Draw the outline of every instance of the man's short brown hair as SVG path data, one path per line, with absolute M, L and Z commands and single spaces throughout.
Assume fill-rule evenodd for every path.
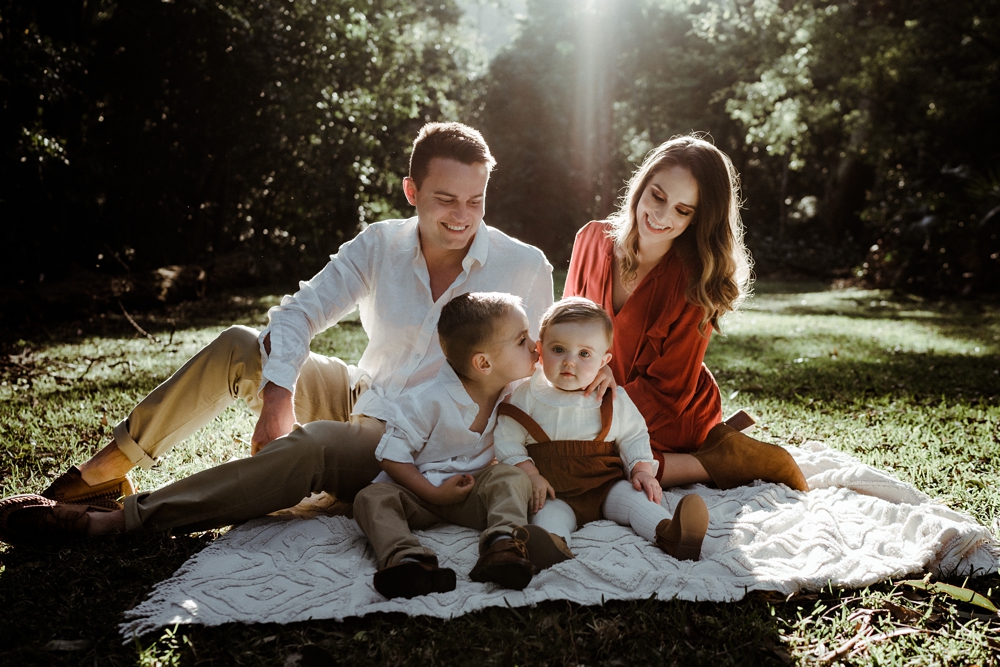
M 443 307 L 437 326 L 440 344 L 445 357 L 451 366 L 460 373 L 466 370 L 474 354 L 482 351 L 490 346 L 498 332 L 501 320 L 513 311 L 522 307 L 521 299 L 511 294 L 495 292 L 474 292 L 456 296 Z
M 546 310 L 541 320 L 539 338 L 544 341 L 545 333 L 550 326 L 567 322 L 592 322 L 599 323 L 603 326 L 606 336 L 609 350 L 613 341 L 613 324 L 610 317 L 604 308 L 589 299 L 581 297 L 566 297 L 556 302 Z
M 496 163 L 481 133 L 473 128 L 457 122 L 429 123 L 423 126 L 413 144 L 409 168 L 409 176 L 419 190 L 428 172 L 430 161 L 435 158 L 443 158 L 452 159 L 466 165 L 481 163 L 486 164 L 488 171 L 492 171 Z

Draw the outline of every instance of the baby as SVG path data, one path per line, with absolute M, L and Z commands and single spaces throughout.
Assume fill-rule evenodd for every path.
M 684 495 L 671 518 L 660 504 L 662 493 L 644 419 L 622 388 L 618 386 L 615 399 L 609 390 L 601 400 L 582 394 L 611 358 L 613 326 L 608 314 L 594 302 L 581 298 L 565 298 L 548 309 L 542 318 L 538 350 L 542 368 L 514 391 L 509 404 L 501 404 L 498 414 L 508 417 L 498 421 L 494 441 L 498 462 L 519 467 L 528 474 L 532 485 L 531 511 L 535 512 L 531 522 L 570 541 L 570 534 L 583 524 L 603 517 L 633 528 L 637 534 L 655 543 L 661 550 L 678 559 L 698 560 L 708 523 L 706 503 L 696 494 Z

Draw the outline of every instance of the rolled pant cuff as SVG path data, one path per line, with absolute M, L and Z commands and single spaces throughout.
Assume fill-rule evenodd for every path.
M 155 460 L 137 444 L 128 431 L 128 421 L 127 419 L 117 424 L 114 428 L 114 442 L 122 453 L 135 465 L 147 470 L 155 464 Z
M 123 502 L 124 515 L 125 519 L 125 533 L 132 533 L 142 531 L 144 527 L 138 511 L 138 501 L 144 498 L 149 494 L 144 493 L 140 494 L 136 494 L 126 497 Z

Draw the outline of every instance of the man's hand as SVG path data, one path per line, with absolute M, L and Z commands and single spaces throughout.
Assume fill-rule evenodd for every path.
M 543 508 L 547 497 L 554 499 L 557 497 L 554 489 L 551 485 L 541 474 L 536 472 L 535 474 L 529 476 L 532 486 L 532 492 L 529 510 L 532 513 L 536 513 Z
M 647 463 L 642 462 L 634 464 L 632 472 L 631 480 L 633 487 L 637 490 L 644 491 L 651 502 L 660 503 L 662 496 L 662 489 L 658 481 L 651 473 L 652 467 Z
M 441 505 L 449 505 L 458 503 L 464 501 L 472 491 L 475 483 L 474 477 L 470 474 L 460 474 L 447 479 L 432 492 L 434 499 L 434 504 Z
M 295 418 L 292 397 L 292 393 L 286 389 L 269 382 L 262 391 L 263 406 L 251 440 L 251 455 L 255 455 L 265 446 L 275 439 L 288 434 L 292 429 L 295 423 Z
M 617 397 L 616 383 L 612 373 L 608 365 L 604 365 L 598 372 L 593 382 L 584 389 L 583 393 L 585 397 L 590 397 L 592 392 L 596 398 L 601 399 L 606 391 L 610 389 L 612 393 L 612 399 Z

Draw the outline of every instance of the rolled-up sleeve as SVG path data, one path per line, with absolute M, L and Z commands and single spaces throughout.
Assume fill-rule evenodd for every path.
M 260 392 L 269 381 L 293 392 L 298 373 L 308 357 L 312 338 L 353 311 L 357 304 L 372 288 L 378 244 L 378 228 L 370 227 L 354 239 L 344 244 L 325 267 L 309 281 L 300 282 L 298 291 L 293 295 L 286 295 L 279 305 L 269 309 L 269 326 L 259 335 L 263 365 Z M 263 342 L 270 336 L 270 354 L 266 353 Z
M 526 446 L 530 437 L 525 429 L 511 417 L 500 416 L 497 421 L 497 425 L 494 434 L 494 445 L 495 455 L 500 464 L 512 465 L 533 460 L 528 455 Z

